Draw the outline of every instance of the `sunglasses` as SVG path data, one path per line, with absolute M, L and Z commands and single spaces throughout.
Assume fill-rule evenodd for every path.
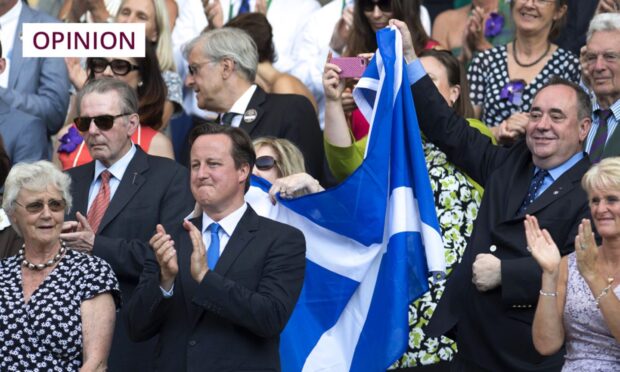
M 138 67 L 125 60 L 115 59 L 109 61 L 103 58 L 90 58 L 88 64 L 90 69 L 96 73 L 100 73 L 104 72 L 107 67 L 110 66 L 113 73 L 118 76 L 124 76 L 130 73 L 131 71 L 140 69 Z
M 266 171 L 271 169 L 276 165 L 277 161 L 271 156 L 261 156 L 256 159 L 255 164 L 256 168 L 262 171 Z
M 114 116 L 112 115 L 101 115 L 93 117 L 78 117 L 74 118 L 73 122 L 76 126 L 78 130 L 82 132 L 86 132 L 89 130 L 91 122 L 94 121 L 96 126 L 101 130 L 107 131 L 112 128 L 116 119 L 127 115 L 131 115 L 131 113 L 125 113 Z
M 39 213 L 44 210 L 45 203 L 39 200 L 25 205 L 20 204 L 19 202 L 15 201 L 16 204 L 24 208 L 31 214 L 35 214 Z M 66 206 L 66 201 L 63 199 L 59 200 L 55 199 L 48 199 L 47 204 L 48 208 L 53 212 L 60 212 L 65 210 Z
M 381 0 L 375 1 L 371 0 L 367 0 L 362 2 L 361 6 L 362 6 L 363 11 L 367 12 L 371 12 L 374 11 L 375 5 L 380 7 L 378 8 L 383 12 L 391 12 L 391 0 Z

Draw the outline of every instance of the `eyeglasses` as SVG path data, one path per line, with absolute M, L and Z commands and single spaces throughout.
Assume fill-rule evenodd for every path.
M 31 214 L 35 214 L 40 213 L 44 208 L 45 204 L 43 201 L 39 200 L 25 205 L 20 204 L 19 202 L 15 201 L 15 205 L 16 204 L 24 208 Z M 58 200 L 56 199 L 48 199 L 47 204 L 48 208 L 53 212 L 60 212 L 65 210 L 66 206 L 66 201 L 63 199 Z
M 109 61 L 103 58 L 92 58 L 88 60 L 89 68 L 93 71 L 97 73 L 101 73 L 105 71 L 108 66 L 110 66 L 113 73 L 119 76 L 124 76 L 130 73 L 131 71 L 140 69 L 139 67 L 130 63 L 130 62 L 125 60 L 115 59 Z
M 271 156 L 261 156 L 256 159 L 255 164 L 256 168 L 262 171 L 266 171 L 271 169 L 275 166 L 276 166 L 277 161 Z
M 591 53 L 589 52 L 584 55 L 584 59 L 586 63 L 586 64 L 591 65 L 595 64 L 597 61 L 599 56 L 602 56 L 604 61 L 608 63 L 613 64 L 618 63 L 620 60 L 620 53 L 613 52 Z
M 202 66 L 207 64 L 209 63 L 216 62 L 214 61 L 204 61 L 206 62 L 192 64 L 188 66 L 188 71 L 191 76 L 195 76 L 198 72 L 198 71 Z
M 376 1 L 372 0 L 366 0 L 361 4 L 363 11 L 367 12 L 371 12 L 374 11 L 375 6 L 379 6 L 379 9 L 383 12 L 391 12 L 391 0 L 380 0 Z
M 85 117 L 87 116 L 80 117 L 76 117 L 73 121 L 79 131 L 86 132 L 89 130 L 91 122 L 94 121 L 96 126 L 101 130 L 107 131 L 112 128 L 116 119 L 124 116 L 131 115 L 131 113 L 123 113 L 115 116 L 111 115 L 101 115 L 93 117 Z
M 543 6 L 554 3 L 557 1 L 555 0 L 532 0 L 533 4 L 540 7 Z M 518 2 L 525 3 L 529 1 L 530 0 L 517 0 L 514 2 Z

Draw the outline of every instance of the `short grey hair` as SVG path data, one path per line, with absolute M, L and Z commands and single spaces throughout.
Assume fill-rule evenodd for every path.
M 591 20 L 587 33 L 587 41 L 589 41 L 595 32 L 606 31 L 620 31 L 620 13 L 602 13 L 597 15 Z
M 108 77 L 101 77 L 101 78 L 89 80 L 77 94 L 76 100 L 77 116 L 81 115 L 81 102 L 86 95 L 93 93 L 103 94 L 112 91 L 116 91 L 119 97 L 121 113 L 130 114 L 138 113 L 138 109 L 139 107 L 137 94 L 133 88 L 123 81 Z
M 10 217 L 13 213 L 15 208 L 15 204 L 21 190 L 24 189 L 35 192 L 44 192 L 50 185 L 61 192 L 63 198 L 66 202 L 66 212 L 71 211 L 72 201 L 72 197 L 70 192 L 71 178 L 60 170 L 57 166 L 50 162 L 45 160 L 41 160 L 33 163 L 19 163 L 13 166 L 8 175 L 4 185 L 4 191 L 2 207 Z
M 238 28 L 226 27 L 225 28 L 209 30 L 198 36 L 186 44 L 183 48 L 184 57 L 187 59 L 194 48 L 201 47 L 203 55 L 209 59 L 218 62 L 226 58 L 232 59 L 243 77 L 250 82 L 254 82 L 258 64 L 258 54 L 256 45 L 252 38 L 244 31 Z

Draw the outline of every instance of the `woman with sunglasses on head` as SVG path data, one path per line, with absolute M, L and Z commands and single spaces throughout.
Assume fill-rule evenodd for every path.
M 610 372 L 619 370 L 620 362 L 620 249 L 620 157 L 610 157 L 596 164 L 582 177 L 581 186 L 587 193 L 593 222 L 597 233 L 602 239 L 602 245 L 597 244 L 590 220 L 583 219 L 574 242 L 575 251 L 562 258 L 557 246 L 547 231 L 540 228 L 536 217 L 527 215 L 524 222 L 528 248 L 542 269 L 541 290 L 532 326 L 533 343 L 537 351 L 543 355 L 555 354 L 563 345 L 567 348 L 562 371 L 595 371 Z
M 158 131 L 162 124 L 162 117 L 166 92 L 166 86 L 159 73 L 159 68 L 153 47 L 147 43 L 145 50 L 145 58 L 90 58 L 86 59 L 87 71 L 87 79 L 97 79 L 101 77 L 110 77 L 124 81 L 138 92 L 139 108 L 138 112 L 141 124 L 132 136 L 132 141 L 149 154 L 174 159 L 173 151 L 171 142 L 165 135 Z M 80 130 L 73 123 L 61 129 L 58 135 L 57 150 L 54 154 L 64 170 L 90 162 L 92 159 L 80 134 Z M 78 81 L 73 81 L 74 85 L 84 86 Z M 98 125 L 104 123 L 103 118 Z
M 436 211 L 442 233 L 448 276 L 460 260 L 473 229 L 473 225 L 482 196 L 482 188 L 465 174 L 446 160 L 446 155 L 431 143 L 423 140 L 423 144 L 428 172 L 435 201 Z M 336 65 L 327 63 L 323 77 L 326 98 L 325 143 L 326 158 L 333 175 L 339 180 L 343 180 L 355 171 L 362 163 L 367 143 L 367 136 L 355 142 L 351 131 L 347 124 L 340 100 L 340 93 L 344 88 L 344 84 L 338 73 L 339 69 Z M 427 337 L 422 330 L 422 326 L 428 322 L 444 288 L 446 281 L 429 281 L 429 290 L 419 299 L 410 304 L 409 322 L 410 326 L 409 347 L 401 359 L 393 366 L 402 368 L 423 366 L 430 369 L 440 369 L 454 357 L 456 347 L 454 341 L 446 337 L 435 338 Z M 420 54 L 420 61 L 446 101 L 460 116 L 471 117 L 473 111 L 468 95 L 468 84 L 460 63 L 449 51 L 439 50 L 426 50 Z M 490 137 L 491 133 L 485 125 L 476 119 L 468 119 L 470 125 Z
M 253 141 L 256 153 L 256 159 L 253 174 L 261 177 L 269 181 L 272 185 L 269 193 L 272 200 L 275 204 L 275 194 L 279 192 L 281 197 L 289 198 L 301 196 L 306 194 L 319 192 L 324 190 L 317 180 L 315 179 L 306 172 L 303 155 L 299 149 L 291 142 L 283 138 L 267 137 L 260 137 Z
M 114 329 L 116 308 L 119 304 L 120 294 L 117 280 L 110 266 L 102 259 L 73 250 L 60 240 L 65 214 L 71 207 L 70 177 L 59 170 L 51 162 L 40 161 L 31 164 L 19 163 L 13 167 L 6 180 L 2 206 L 7 213 L 16 232 L 23 237 L 24 245 L 17 255 L 0 261 L 0 279 L 3 289 L 0 299 L 0 337 L 0 370 L 85 371 L 105 371 Z
M 570 52 L 559 47 L 551 42 L 559 33 L 565 20 L 567 9 L 567 0 L 514 0 L 509 4 L 515 27 L 515 39 L 510 43 L 487 50 L 474 57 L 468 69 L 468 77 L 471 83 L 471 99 L 475 107 L 477 117 L 491 128 L 495 138 L 501 143 L 510 144 L 523 135 L 529 118 L 528 114 L 533 96 L 551 76 L 555 75 L 578 83 L 580 78 L 578 58 Z

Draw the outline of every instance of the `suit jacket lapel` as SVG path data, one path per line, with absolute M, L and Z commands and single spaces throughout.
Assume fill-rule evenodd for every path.
M 22 56 L 22 41 L 21 36 L 22 34 L 23 24 L 30 22 L 32 15 L 29 7 L 23 3 L 21 13 L 19 17 L 18 24 L 14 38 L 14 42 L 13 47 L 11 54 L 11 64 L 10 68 L 9 77 L 8 88 L 15 88 L 20 73 L 23 65 Z
M 198 284 L 191 275 L 191 256 L 193 249 L 190 237 L 189 236 L 184 229 L 180 229 L 180 235 L 178 238 L 178 244 L 177 249 L 179 270 L 180 274 L 179 280 L 183 289 L 184 299 L 188 317 L 193 323 L 197 322 L 202 311 L 192 302 L 195 292 L 200 288 Z M 189 220 L 202 232 L 202 216 L 200 216 Z
M 248 204 L 248 208 L 239 222 L 219 259 L 215 268 L 215 272 L 222 275 L 226 275 L 232 265 L 241 252 L 245 249 L 254 236 L 254 232 L 258 229 L 258 218 L 256 214 Z
M 267 96 L 264 90 L 257 86 L 255 91 L 246 109 L 246 113 L 250 110 L 256 110 L 256 118 L 250 122 L 245 122 L 245 116 L 241 118 L 240 128 L 247 132 L 245 133 L 251 134 L 254 130 L 259 122 L 261 118 L 264 113 L 262 106 L 265 101 Z
M 567 193 L 571 191 L 574 187 L 578 187 L 580 180 L 586 170 L 590 167 L 590 159 L 586 156 L 570 169 L 565 172 L 559 179 L 555 181 L 537 198 L 534 201 L 528 208 L 527 213 L 530 214 L 534 214 L 559 198 L 563 197 Z
M 614 156 L 620 156 L 620 128 L 616 126 L 616 128 L 607 142 L 603 151 L 602 157 L 604 158 Z
M 529 189 L 534 172 L 534 165 L 531 161 L 527 167 L 523 167 L 520 169 L 524 169 L 513 181 L 514 183 L 513 194 L 508 200 L 508 206 L 506 211 L 508 219 L 509 220 L 519 216 L 518 212 Z
M 89 191 L 90 191 L 90 186 L 94 177 L 95 162 L 93 161 L 81 167 L 75 168 L 71 172 L 75 172 L 73 178 L 74 182 L 72 185 L 73 206 L 72 211 L 73 216 L 68 216 L 69 220 L 75 220 L 75 212 L 79 211 L 81 213 L 85 216 L 87 215 Z
M 130 162 L 116 191 L 104 215 L 100 224 L 98 233 L 100 233 L 124 208 L 142 186 L 146 180 L 142 173 L 144 173 L 149 167 L 146 153 L 138 146 L 136 146 L 136 153 Z

